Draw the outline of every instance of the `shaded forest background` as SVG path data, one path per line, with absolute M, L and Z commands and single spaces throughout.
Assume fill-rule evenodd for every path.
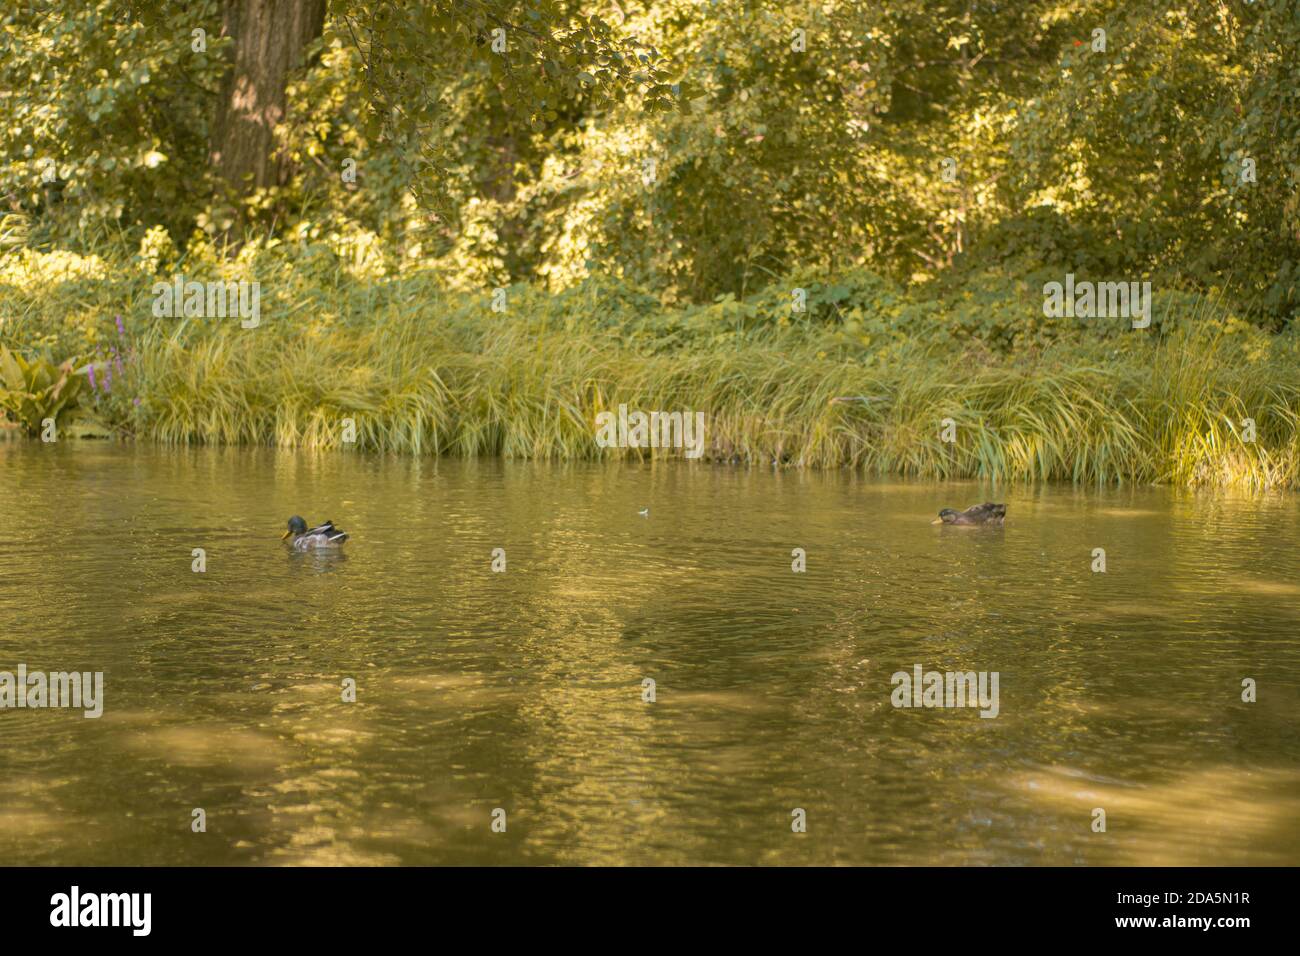
M 792 276 L 872 274 L 908 286 L 940 280 L 978 291 L 981 276 L 1059 279 L 1064 270 L 1198 291 L 1227 288 L 1253 322 L 1276 329 L 1296 314 L 1300 227 L 1300 5 L 1292 0 L 1186 0 L 1182 2 L 891 0 L 870 3 L 713 0 L 372 3 L 349 0 L 235 0 L 150 4 L 53 0 L 10 4 L 0 20 L 0 183 L 6 248 L 93 250 L 115 242 L 163 270 L 200 252 L 228 258 L 245 249 L 297 243 L 330 250 L 348 270 L 374 276 L 432 268 L 449 289 L 476 290 L 525 282 L 558 292 L 592 275 L 616 277 L 670 305 L 746 296 Z

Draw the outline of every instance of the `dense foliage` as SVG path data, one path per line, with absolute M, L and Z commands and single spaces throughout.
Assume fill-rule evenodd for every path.
M 860 265 L 908 283 L 985 272 L 1023 277 L 1036 268 L 1156 279 L 1166 287 L 1231 288 L 1256 320 L 1275 325 L 1295 315 L 1300 234 L 1300 6 L 1293 0 L 1093 0 L 801 2 L 782 0 L 663 0 L 595 5 L 564 0 L 398 3 L 335 0 L 301 67 L 289 76 L 285 117 L 276 126 L 284 173 L 272 187 L 231 192 L 214 173 L 211 142 L 232 50 L 219 0 L 158 4 L 32 0 L 7 7 L 0 20 L 0 187 L 11 216 L 2 235 L 10 244 L 95 243 L 107 233 L 137 244 L 156 226 L 182 254 L 199 234 L 229 245 L 232 225 L 248 225 L 238 238 L 325 239 L 369 271 L 437 267 L 449 286 L 471 289 L 526 280 L 559 290 L 592 273 L 626 277 L 670 303 L 744 294 L 807 269 L 828 276 Z
M 569 457 L 597 454 L 591 416 L 617 401 L 710 409 L 710 458 L 869 467 L 912 474 L 1294 486 L 1300 484 L 1300 13 L 1298 0 L 1017 0 L 825 0 L 812 4 L 775 0 L 429 0 L 212 0 L 143 4 L 90 0 L 27 0 L 0 10 L 0 405 L 14 427 L 202 441 L 337 447 L 339 421 L 354 418 L 362 449 Z M 155 281 L 257 281 L 263 322 L 252 335 L 231 319 L 159 318 L 151 307 Z M 1150 325 L 1044 313 L 1044 286 L 1070 273 L 1100 281 L 1151 282 Z M 937 437 L 944 418 L 964 431 L 955 447 Z

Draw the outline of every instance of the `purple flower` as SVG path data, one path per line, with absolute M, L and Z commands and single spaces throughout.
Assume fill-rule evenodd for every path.
M 119 314 L 116 318 L 116 324 L 119 336 L 125 336 L 124 324 L 122 319 Z
M 142 401 L 139 397 L 133 398 L 133 404 L 137 407 L 141 405 Z
M 106 394 L 111 390 L 112 375 L 112 365 L 106 363 L 104 380 L 103 385 L 103 389 Z
M 90 386 L 92 391 L 96 389 L 97 385 L 96 386 L 95 367 L 93 362 L 88 365 L 88 377 Z

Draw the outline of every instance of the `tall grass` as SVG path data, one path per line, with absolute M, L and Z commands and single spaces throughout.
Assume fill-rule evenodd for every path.
M 648 311 L 593 286 L 556 297 L 516 287 L 506 314 L 492 313 L 486 296 L 450 295 L 420 275 L 376 283 L 317 281 L 297 273 L 262 277 L 263 288 L 279 289 L 264 306 L 263 327 L 244 331 L 236 320 L 156 320 L 148 317 L 147 284 L 51 290 L 40 303 L 24 302 L 0 338 L 21 347 L 58 322 L 61 301 L 127 314 L 138 358 L 130 381 L 140 405 L 118 415 L 119 428 L 162 442 L 244 444 L 443 455 L 484 455 L 552 459 L 681 455 L 680 451 L 597 448 L 594 424 L 597 413 L 625 403 L 632 409 L 705 412 L 708 459 L 825 468 L 844 466 L 914 476 L 1086 482 L 1162 482 L 1264 489 L 1297 487 L 1300 477 L 1300 354 L 1294 334 L 1272 336 L 1201 316 L 1164 335 L 1109 340 L 1067 339 L 1029 356 L 997 356 L 982 348 L 918 334 L 882 348 L 850 342 L 832 327 L 734 322 L 718 310 Z M 356 445 L 344 445 L 343 419 L 355 421 Z M 956 442 L 940 440 L 945 418 L 956 423 Z M 1256 423 L 1253 443 L 1243 431 L 1248 417 Z
M 382 319 L 369 329 L 287 335 L 273 348 L 230 325 L 189 344 L 183 331 L 155 331 L 143 350 L 143 390 L 149 406 L 144 433 L 166 442 L 270 443 L 297 447 L 342 448 L 342 419 L 355 419 L 358 448 L 383 451 L 538 458 L 671 454 L 646 450 L 600 450 L 593 439 L 596 414 L 623 404 L 643 410 L 698 410 L 706 412 L 709 458 L 822 467 L 846 466 L 916 476 L 1231 485 L 1255 488 L 1296 487 L 1300 459 L 1300 381 L 1295 366 L 1245 364 L 1221 339 L 1183 333 L 1139 356 L 1125 355 L 1103 364 L 1071 355 L 1045 356 L 1032 365 L 967 363 L 954 356 L 918 348 L 885 365 L 869 366 L 832 356 L 808 341 L 744 341 L 665 353 L 644 353 L 597 332 L 555 329 L 488 314 L 473 322 L 446 324 L 409 315 Z M 942 420 L 954 420 L 956 442 L 941 441 Z M 1244 419 L 1255 419 L 1255 441 L 1242 440 Z

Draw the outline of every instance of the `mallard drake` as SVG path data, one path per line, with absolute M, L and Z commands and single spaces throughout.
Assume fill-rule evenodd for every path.
M 304 519 L 295 515 L 288 520 L 288 528 L 281 540 L 291 539 L 290 543 L 294 550 L 303 551 L 319 548 L 337 547 L 347 540 L 348 534 L 334 526 L 331 520 L 309 530 Z
M 950 508 L 941 509 L 939 516 L 932 524 L 948 524 L 968 526 L 979 525 L 1003 525 L 1007 508 L 1005 504 L 985 503 L 969 507 L 966 511 L 959 512 Z

